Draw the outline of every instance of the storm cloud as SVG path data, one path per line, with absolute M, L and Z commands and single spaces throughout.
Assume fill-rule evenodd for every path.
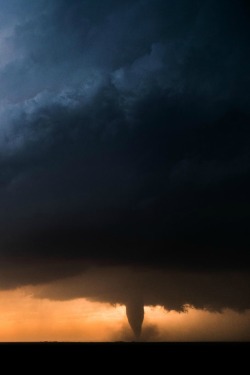
M 198 271 L 214 272 L 218 270 L 240 272 L 249 272 L 250 142 L 249 79 L 249 8 L 246 1 L 194 1 L 180 0 L 102 1 L 87 1 L 39 0 L 32 6 L 29 1 L 1 1 L 0 50 L 0 230 L 1 260 L 10 264 L 18 263 L 25 270 L 29 261 L 42 271 L 26 277 L 24 272 L 10 282 L 7 275 L 3 285 L 15 285 L 41 282 L 82 272 L 81 266 L 60 267 L 61 262 L 79 264 L 85 269 L 89 264 L 126 266 L 127 265 Z M 46 272 L 47 264 L 54 264 L 50 271 Z

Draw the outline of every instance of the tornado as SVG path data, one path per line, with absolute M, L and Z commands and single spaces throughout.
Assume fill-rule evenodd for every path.
M 139 340 L 141 335 L 142 328 L 142 324 L 144 319 L 144 308 L 143 299 L 142 297 L 137 295 L 138 296 L 134 296 L 127 301 L 126 308 L 126 312 L 127 318 L 131 328 L 134 333 L 136 340 Z

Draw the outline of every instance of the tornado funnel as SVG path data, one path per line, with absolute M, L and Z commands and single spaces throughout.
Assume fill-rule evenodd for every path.
M 128 321 L 132 330 L 133 330 L 136 339 L 137 341 L 140 337 L 142 328 L 142 324 L 144 319 L 144 308 L 143 299 L 140 297 L 133 297 L 127 302 L 126 307 L 126 313 Z

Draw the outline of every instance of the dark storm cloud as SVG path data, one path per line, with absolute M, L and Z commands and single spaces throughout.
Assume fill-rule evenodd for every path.
M 145 306 L 156 305 L 161 305 L 167 310 L 184 311 L 190 305 L 198 309 L 221 312 L 227 308 L 233 309 L 241 312 L 250 308 L 249 289 L 249 273 L 242 273 L 229 271 L 221 272 L 212 271 L 206 272 L 175 271 L 177 270 L 168 271 L 156 269 L 144 268 L 120 267 L 109 267 L 105 268 L 90 268 L 80 275 L 46 284 L 34 289 L 34 296 L 41 298 L 49 298 L 55 300 L 67 300 L 84 297 L 94 301 L 108 302 L 114 304 L 120 303 L 128 305 L 132 302 L 132 308 L 136 302 L 139 308 L 143 303 Z
M 183 268 L 249 268 L 249 190 L 250 186 L 249 121 L 249 16 L 245 2 L 223 1 L 105 1 L 101 4 L 94 1 L 38 1 L 31 9 L 29 1 L 1 3 L 6 14 L 0 33 L 2 53 L 0 64 L 0 146 L 1 253 L 3 258 L 17 256 L 20 261 L 27 259 L 80 258 L 87 262 L 148 264 L 171 268 L 177 265 Z

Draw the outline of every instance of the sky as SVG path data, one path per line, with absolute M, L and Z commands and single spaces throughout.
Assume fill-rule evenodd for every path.
M 145 330 L 140 334 L 147 340 L 181 340 L 181 328 L 185 340 L 209 340 L 209 326 L 213 324 L 214 339 L 250 340 L 250 239 L 249 235 L 250 185 L 250 120 L 249 69 L 250 6 L 247 0 L 70 0 L 37 0 L 33 3 L 27 0 L 0 0 L 0 300 L 0 322 L 6 329 L 0 341 L 44 340 L 41 333 L 47 331 L 49 339 L 80 340 L 131 340 L 125 313 L 133 330 L 144 321 Z M 20 320 L 20 309 L 14 306 L 21 306 L 21 315 L 27 314 L 28 305 L 32 311 L 30 337 L 14 329 Z M 58 325 L 56 333 L 49 331 L 52 311 L 61 311 L 65 307 L 64 328 Z M 102 329 L 84 331 L 88 312 L 98 320 Z M 75 318 L 75 334 L 66 333 Z M 79 315 L 75 316 L 74 308 L 82 311 L 82 323 Z M 185 324 L 178 321 L 184 316 Z

